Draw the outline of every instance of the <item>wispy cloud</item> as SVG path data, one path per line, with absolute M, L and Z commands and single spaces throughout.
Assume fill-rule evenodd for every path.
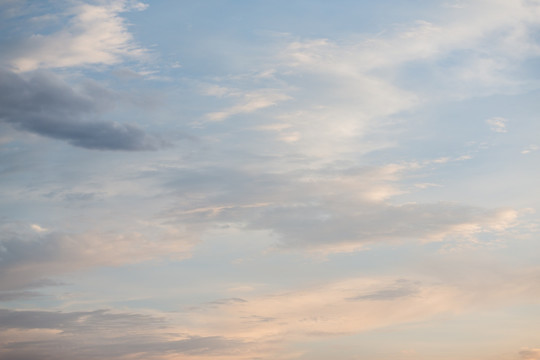
M 529 145 L 527 148 L 521 151 L 521 154 L 528 154 L 532 152 L 537 151 L 540 147 L 537 145 Z
M 76 0 L 46 1 L 0 0 L 0 238 L 0 341 L 0 359 L 21 360 L 157 360 L 350 359 L 514 358 L 537 360 L 539 346 L 523 335 L 538 333 L 539 270 L 536 265 L 539 197 L 535 196 L 537 111 L 540 3 L 530 0 L 485 0 L 424 2 L 421 10 L 412 2 L 312 1 L 307 13 L 303 2 L 243 2 L 221 0 L 212 6 L 198 2 L 156 2 L 148 6 L 136 0 Z M 189 132 L 193 143 L 168 146 Z M 516 322 L 505 329 L 495 325 L 506 317 Z
M 231 91 L 227 89 L 218 87 L 212 87 L 207 90 L 208 95 L 236 97 L 240 98 L 237 104 L 217 112 L 213 112 L 206 115 L 207 119 L 211 121 L 221 121 L 234 115 L 241 114 L 248 114 L 277 104 L 290 99 L 288 95 L 279 92 L 274 89 L 265 89 L 244 93 L 236 91 Z
M 137 45 L 127 27 L 126 21 L 119 14 L 126 11 L 135 10 L 144 10 L 146 6 L 142 3 L 124 0 L 112 0 L 94 4 L 88 3 L 77 3 L 70 9 L 61 15 L 68 20 L 67 25 L 58 31 L 50 34 L 36 34 L 13 47 L 4 57 L 8 56 L 8 60 L 17 71 L 28 71 L 40 68 L 58 68 L 104 64 L 109 65 L 116 64 L 127 58 L 140 58 L 147 52 Z
M 86 359 L 104 358 L 109 359 L 163 359 L 168 357 L 181 355 L 196 358 L 210 358 L 216 354 L 237 353 L 243 344 L 239 341 L 219 336 L 206 337 L 177 333 L 161 317 L 131 313 L 116 313 L 105 310 L 70 312 L 32 311 L 21 311 L 0 309 L 0 332 L 3 338 L 0 342 L 0 357 L 14 359 L 50 359 L 61 360 L 73 358 Z
M 537 349 L 534 348 L 530 349 L 524 349 L 519 352 L 519 355 L 521 359 L 526 360 L 536 360 L 540 359 L 540 349 Z
M 507 131 L 506 124 L 508 121 L 507 119 L 500 117 L 496 117 L 488 119 L 486 121 L 492 131 L 499 133 L 506 133 Z
M 212 308 L 191 309 L 188 315 L 191 325 L 206 336 L 215 333 L 226 333 L 247 341 L 260 341 L 269 342 L 307 340 L 319 337 L 357 333 L 399 324 L 429 320 L 437 316 L 455 314 L 474 311 L 480 307 L 495 308 L 509 302 L 520 301 L 538 293 L 540 289 L 534 280 L 538 273 L 538 269 L 525 273 L 516 272 L 500 273 L 507 278 L 515 281 L 502 285 L 492 276 L 487 277 L 469 268 L 470 279 L 459 279 L 454 276 L 454 284 L 444 283 L 435 278 L 418 280 L 404 279 L 394 279 L 386 277 L 364 277 L 347 279 L 316 286 L 253 297 L 246 297 L 244 302 L 228 302 Z
M 22 223 L 11 224 L 2 224 L 2 235 L 0 235 L 0 277 L 1 281 L 0 290 L 14 290 L 28 287 L 32 287 L 42 279 L 94 267 L 115 266 L 151 260 L 163 256 L 173 259 L 181 259 L 189 257 L 191 249 L 196 240 L 188 234 L 175 234 L 157 228 L 152 236 L 135 232 L 117 233 L 108 233 L 90 232 L 73 234 L 56 232 L 41 233 L 33 231 L 26 231 Z
M 189 177 L 185 172 L 170 185 L 188 190 L 197 201 L 193 203 L 179 201 L 177 206 L 163 216 L 177 221 L 209 224 L 236 223 L 253 230 L 266 230 L 279 235 L 279 246 L 326 253 L 355 251 L 370 243 L 410 241 L 428 242 L 454 238 L 473 239 L 480 234 L 501 232 L 516 225 L 518 212 L 512 209 L 490 209 L 449 202 L 423 203 L 392 203 L 390 200 L 403 192 L 398 183 L 405 173 L 414 171 L 418 164 L 390 165 L 373 168 L 358 168 L 335 170 L 297 170 L 289 174 L 254 174 L 222 171 L 220 176 L 216 176 L 217 169 L 213 169 L 211 174 L 200 173 Z M 190 183 L 193 176 L 209 182 Z

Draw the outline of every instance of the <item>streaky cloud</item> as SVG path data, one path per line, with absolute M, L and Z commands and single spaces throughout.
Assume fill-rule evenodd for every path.
M 200 336 L 175 332 L 163 318 L 157 316 L 134 313 L 117 313 L 104 309 L 89 311 L 61 312 L 57 311 L 0 309 L 0 334 L 6 335 L 7 344 L 0 345 L 0 357 L 4 359 L 53 359 L 57 360 L 72 359 L 109 359 L 130 357 L 136 359 L 162 359 L 164 355 L 183 354 L 192 356 L 207 355 L 232 351 L 236 353 L 244 345 L 241 341 L 220 336 Z M 38 340 L 32 339 L 30 331 L 41 334 L 42 338 Z M 22 334 L 14 338 L 10 338 L 11 333 Z
M 5 69 L 0 69 L 0 121 L 7 123 L 19 130 L 51 138 L 65 141 L 74 146 L 94 150 L 107 150 L 138 151 L 155 150 L 167 145 L 166 142 L 158 137 L 147 133 L 139 127 L 130 124 L 94 119 L 102 112 L 111 108 L 114 104 L 115 94 L 110 91 L 95 84 L 88 84 L 81 89 L 76 89 L 70 86 L 55 75 L 46 71 L 36 71 L 27 78 Z
M 144 10 L 147 5 L 136 1 L 116 0 L 114 1 L 84 2 L 77 2 L 57 13 L 49 14 L 51 19 L 55 19 L 57 23 L 63 21 L 67 22 L 63 27 L 53 32 L 40 31 L 16 44 L 6 44 L 9 50 L 0 56 L 6 62 L 19 71 L 29 71 L 40 69 L 67 68 L 85 66 L 111 65 L 120 63 L 125 59 L 140 59 L 148 52 L 136 44 L 124 18 L 119 14 L 134 10 Z M 8 4 L 7 9 L 15 13 L 22 10 L 17 8 L 18 4 Z M 27 27 L 33 25 L 31 21 L 26 23 Z

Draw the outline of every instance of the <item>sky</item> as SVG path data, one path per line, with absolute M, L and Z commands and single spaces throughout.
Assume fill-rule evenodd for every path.
M 540 187 L 540 1 L 536 0 L 198 0 L 94 0 L 0 0 L 0 360 L 540 360 Z

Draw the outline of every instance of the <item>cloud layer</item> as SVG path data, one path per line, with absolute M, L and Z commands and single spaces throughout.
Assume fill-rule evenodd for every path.
M 518 213 L 512 209 L 488 209 L 449 202 L 427 203 L 396 203 L 391 200 L 405 191 L 398 186 L 401 179 L 422 167 L 417 164 L 390 164 L 382 167 L 350 168 L 335 170 L 297 170 L 293 173 L 273 174 L 238 172 L 220 169 L 221 176 L 216 176 L 218 170 L 214 168 L 211 173 L 205 172 L 190 174 L 185 171 L 169 185 L 190 193 L 195 201 L 180 198 L 176 206 L 163 216 L 180 222 L 230 224 L 253 230 L 268 230 L 279 236 L 279 247 L 304 249 L 329 253 L 353 251 L 374 243 L 413 241 L 418 242 L 429 242 L 447 240 L 473 240 L 481 234 L 502 232 L 516 225 Z
M 69 312 L 31 311 L 17 311 L 0 309 L 0 334 L 4 335 L 0 343 L 0 356 L 7 359 L 45 359 L 49 360 L 78 359 L 163 359 L 169 356 L 187 356 L 196 358 L 200 356 L 210 358 L 212 354 L 226 352 L 231 348 L 240 348 L 242 344 L 236 341 L 221 337 L 204 337 L 175 334 L 163 320 L 154 316 L 126 313 L 112 313 L 105 310 Z
M 161 229 L 155 229 L 150 236 L 135 232 L 117 233 L 112 232 L 102 233 L 97 232 L 71 233 L 48 232 L 41 233 L 30 230 L 24 231 L 24 224 L 3 224 L 2 228 L 3 232 L 0 236 L 0 291 L 14 290 L 29 287 L 36 287 L 40 282 L 50 277 L 96 267 L 115 266 L 146 261 L 158 258 L 182 259 L 188 257 L 190 249 L 195 241 L 189 234 L 164 234 Z M 21 295 L 25 296 L 29 293 L 14 293 L 8 292 L 0 295 L 6 297 Z
M 4 69 L 0 69 L 0 120 L 13 126 L 17 129 L 56 139 L 63 140 L 75 146 L 89 149 L 104 150 L 120 150 L 131 151 L 154 150 L 165 144 L 163 141 L 134 125 L 96 119 L 100 114 L 114 105 L 115 94 L 109 90 L 91 82 L 83 85 L 81 89 L 71 87 L 54 74 L 40 70 L 24 77 Z
M 0 360 L 49 360 L 317 360 L 538 359 L 539 313 L 538 220 L 538 116 L 540 2 L 531 0 L 419 1 L 360 2 L 352 0 L 153 2 L 147 5 L 135 0 L 0 1 L 0 260 Z

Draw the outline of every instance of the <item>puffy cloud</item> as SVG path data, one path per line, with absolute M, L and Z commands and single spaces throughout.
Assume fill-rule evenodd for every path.
M 128 151 L 147 150 L 152 150 L 164 145 L 162 140 L 147 133 L 135 125 L 92 119 L 113 106 L 116 95 L 112 92 L 92 82 L 85 83 L 80 89 L 71 87 L 58 77 L 49 72 L 39 71 L 27 76 L 22 76 L 0 68 L 0 120 L 11 125 L 17 129 L 65 141 L 75 146 L 89 149 L 106 150 L 124 150 Z
M 87 3 L 79 3 L 64 13 L 54 15 L 68 19 L 67 25 L 58 31 L 48 34 L 36 34 L 12 47 L 3 56 L 6 61 L 19 71 L 28 71 L 40 68 L 57 68 L 103 64 L 107 65 L 119 63 L 126 57 L 139 58 L 147 52 L 135 44 L 132 36 L 128 31 L 124 19 L 119 16 L 120 13 L 131 10 L 143 10 L 146 6 L 139 2 L 123 0 L 111 0 L 95 4 Z

